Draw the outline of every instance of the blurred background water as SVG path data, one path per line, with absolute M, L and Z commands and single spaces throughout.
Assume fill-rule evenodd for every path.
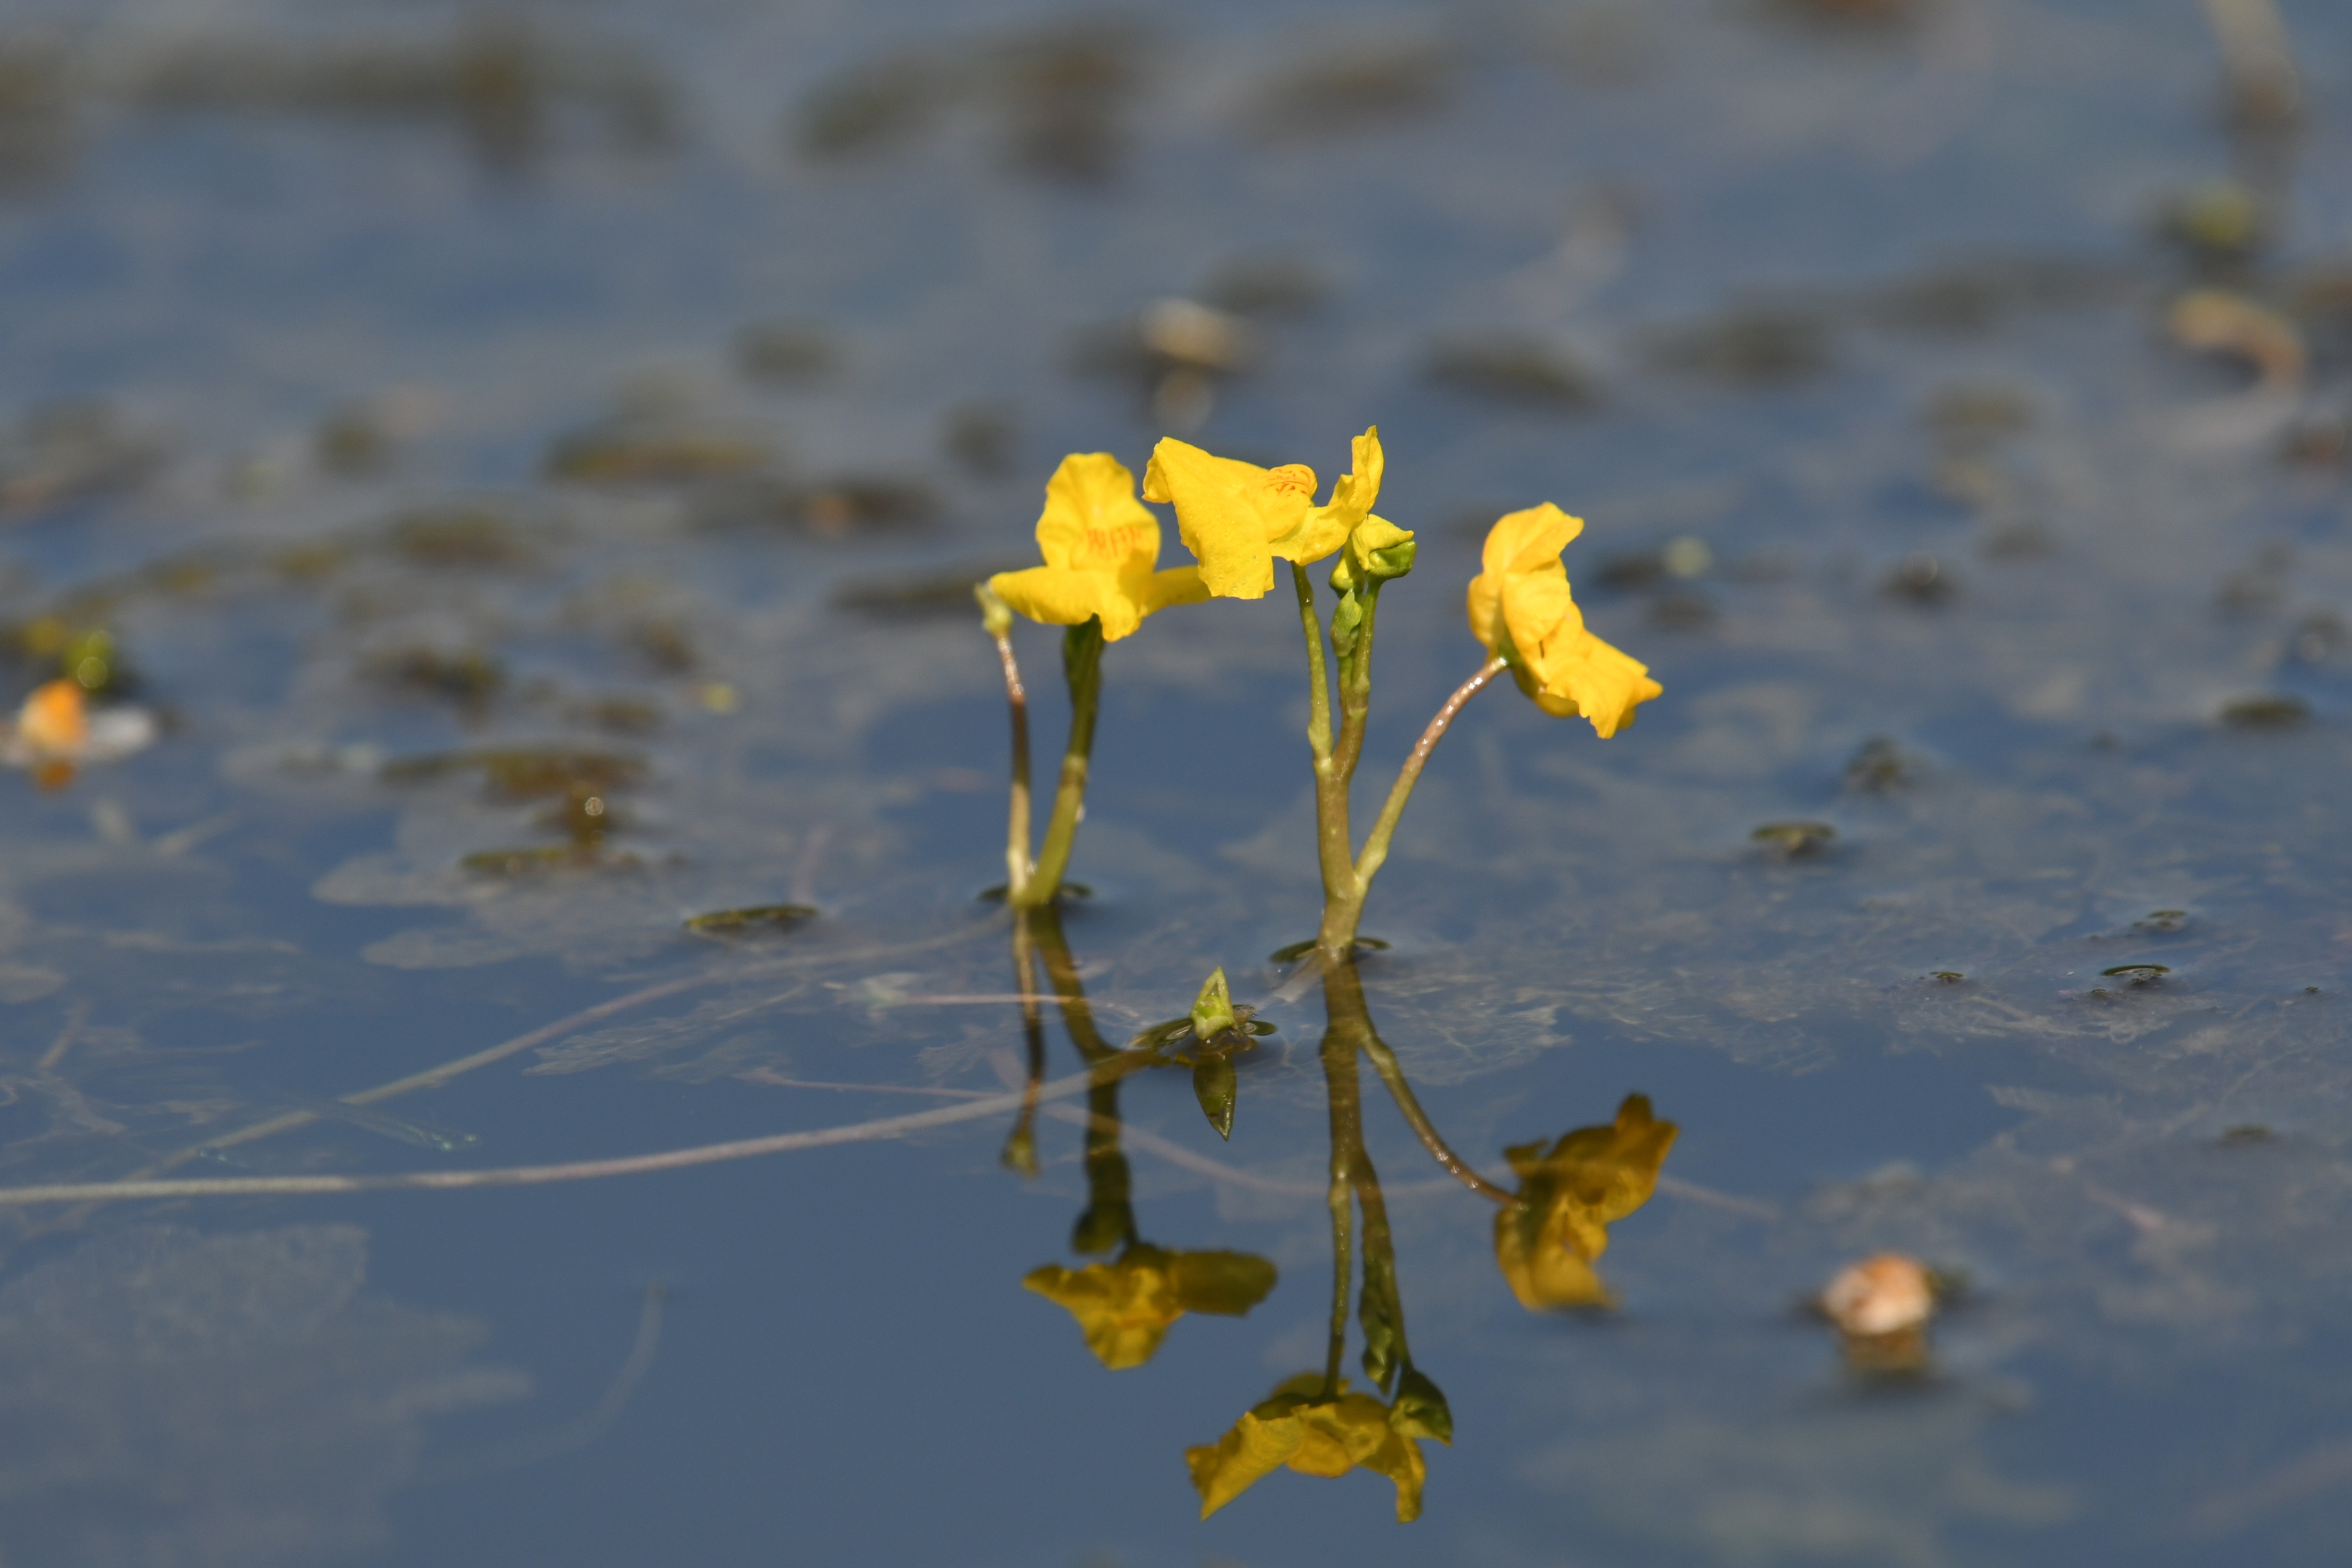
M 1430 769 L 1367 917 L 1369 1007 L 1445 1135 L 1484 1171 L 1643 1091 L 1682 1130 L 1658 1197 L 1613 1230 L 1610 1312 L 1526 1314 L 1495 1268 L 1489 1206 L 1444 1180 L 1368 1087 L 1415 1355 L 1453 1405 L 1419 1522 L 1397 1525 L 1384 1481 L 1274 1476 L 1203 1524 L 1181 1458 L 1321 1352 L 1328 1259 L 1320 1003 L 1265 961 L 1318 914 L 1295 622 L 1273 601 L 1171 612 L 1113 648 L 1068 942 L 1110 1043 L 1178 1012 L 1217 964 L 1281 1029 L 1244 1062 L 1233 1142 L 1215 1141 L 1178 1074 L 1133 1078 L 1122 1103 L 1142 1236 L 1271 1258 L 1282 1281 L 1246 1318 L 1187 1317 L 1146 1367 L 1108 1372 L 1024 1275 L 1072 1255 L 1083 1129 L 1043 1120 L 1034 1180 L 999 1166 L 1009 1114 L 859 1146 L 542 1188 L 0 1208 L 0 1556 L 22 1564 L 725 1563 L 1644 1564 L 2336 1562 L 2352 1471 L 2352 1077 L 2346 1071 L 2352 558 L 2346 538 L 2352 331 L 2351 12 L 2306 0 L 1507 0 L 1425 5 L 565 4 L 88 2 L 0 8 L 0 612 L 15 698 L 60 675 L 156 720 L 153 745 L 66 781 L 0 777 L 0 1181 L 401 1172 L 596 1160 L 948 1106 L 1025 1069 L 1001 914 L 1003 699 L 968 584 L 1029 560 L 1040 487 L 1062 452 L 1108 449 L 1139 470 L 1160 434 L 1332 477 L 1367 424 L 1388 444 L 1382 514 L 1421 534 L 1418 569 L 1388 593 L 1365 798 L 1477 657 L 1460 596 L 1495 517 L 1549 499 L 1589 521 L 1568 563 L 1594 628 L 1651 666 L 1666 693 L 1608 743 L 1503 691 L 1472 705 Z M 1857 1378 L 1801 1304 L 1843 1262 L 1894 1247 L 1963 1281 L 1920 1379 Z M 534 1044 L 437 1088 L 236 1143 L 238 1130 L 540 1031 Z M 725 941 L 682 929 L 698 911 L 793 901 L 814 919 Z M 1041 736 L 1058 736 L 1053 637 L 1024 629 Z

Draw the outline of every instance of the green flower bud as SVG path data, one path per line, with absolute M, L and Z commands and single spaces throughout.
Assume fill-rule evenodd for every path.
M 1196 1038 L 1204 1043 L 1234 1027 L 1236 1020 L 1224 972 L 1220 966 L 1204 983 L 1191 1010 L 1191 1016 Z
M 973 584 L 973 593 L 982 613 L 984 628 L 992 637 L 1002 638 L 1009 635 L 1014 616 L 1010 605 L 985 583 Z

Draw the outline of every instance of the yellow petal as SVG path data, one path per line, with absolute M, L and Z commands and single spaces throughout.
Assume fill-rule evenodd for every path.
M 1588 718 L 1599 737 L 1606 740 L 1633 721 L 1638 704 L 1662 695 L 1663 688 L 1648 676 L 1646 667 L 1604 641 L 1582 630 L 1555 649 L 1548 647 L 1542 664 L 1543 705 L 1562 716 L 1578 712 Z
M 1048 565 L 1011 573 L 999 574 L 990 579 L 988 587 L 1017 613 L 1045 625 L 1076 626 L 1100 615 L 1105 620 L 1105 637 L 1111 641 L 1132 631 L 1140 616 L 1116 593 L 1116 581 L 1097 574 L 1072 572 Z
M 1285 1465 L 1298 1450 L 1305 1437 L 1304 1425 L 1294 1416 L 1263 1418 L 1254 1412 L 1245 1414 L 1215 1446 L 1189 1447 L 1184 1455 L 1192 1479 L 1202 1498 L 1201 1518 L 1207 1518 L 1262 1478 Z
M 1653 1195 L 1661 1168 L 1678 1133 L 1675 1124 L 1655 1119 L 1647 1097 L 1634 1094 L 1622 1102 L 1612 1125 L 1574 1130 L 1544 1152 L 1539 1144 L 1512 1148 L 1506 1154 L 1521 1179 L 1517 1204 L 1496 1215 L 1496 1249 L 1498 1266 L 1519 1300 L 1530 1310 L 1607 1304 L 1609 1292 L 1591 1266 L 1609 1245 L 1606 1226 L 1639 1209 Z
M 1568 515 L 1549 502 L 1506 515 L 1492 527 L 1482 552 L 1482 566 L 1486 573 L 1497 574 L 1532 570 L 1558 555 L 1582 532 L 1583 520 Z
M 1175 505 L 1181 540 L 1199 561 L 1202 578 L 1213 596 L 1261 597 L 1273 587 L 1272 542 L 1292 531 L 1311 505 L 1316 482 L 1312 470 L 1297 464 L 1273 469 L 1214 455 L 1171 437 L 1159 441 L 1145 477 L 1145 497 Z
M 1559 552 L 1581 532 L 1582 522 L 1548 503 L 1498 519 L 1485 542 L 1482 572 L 1470 584 L 1466 606 L 1472 632 L 1488 651 L 1509 660 L 1516 681 L 1546 711 L 1558 716 L 1584 715 L 1604 740 L 1632 721 L 1638 705 L 1663 693 L 1643 665 L 1590 633 L 1575 603 Z
M 1035 531 L 1041 552 L 1047 566 L 1118 575 L 1139 567 L 1148 573 L 1158 558 L 1160 541 L 1159 519 L 1136 499 L 1133 474 L 1108 453 L 1066 455 L 1047 484 L 1045 504 Z
M 1368 517 L 1376 501 L 1385 464 L 1376 426 L 1352 440 L 1352 471 L 1336 480 L 1329 503 L 1307 510 L 1292 530 L 1273 543 L 1274 554 L 1306 565 L 1336 552 Z
M 1413 1521 L 1421 1513 L 1427 1465 L 1417 1443 L 1391 1429 L 1380 1448 L 1363 1461 L 1364 1468 L 1390 1478 L 1396 1489 L 1396 1517 L 1400 1523 Z
M 1138 1247 L 1113 1264 L 1094 1264 L 1075 1271 L 1053 1264 L 1033 1270 L 1023 1281 L 1025 1288 L 1066 1308 L 1078 1322 L 1088 1347 L 1108 1369 L 1122 1370 L 1142 1365 L 1155 1353 L 1171 1325 L 1184 1313 L 1171 1287 L 1163 1254 L 1154 1247 Z
M 1143 615 L 1148 616 L 1171 605 L 1204 602 L 1211 595 L 1197 566 L 1188 565 L 1161 570 L 1152 574 L 1143 585 L 1140 608 Z

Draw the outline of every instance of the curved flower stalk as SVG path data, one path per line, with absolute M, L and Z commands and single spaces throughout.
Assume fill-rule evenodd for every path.
M 1013 799 L 1008 829 L 1006 900 L 1015 908 L 1035 908 L 1058 897 L 1083 809 L 1099 693 L 1099 662 L 1103 645 L 1132 635 L 1147 616 L 1173 605 L 1199 602 L 1210 595 L 1197 566 L 1157 569 L 1161 531 L 1157 517 L 1136 500 L 1134 475 L 1108 453 L 1066 456 L 1047 485 L 1045 504 L 1035 530 L 1044 565 L 994 575 L 979 591 L 985 626 L 997 644 L 1013 713 Z M 1043 847 L 1032 859 L 1025 697 L 1009 638 L 1011 612 L 1045 624 L 1066 626 L 1063 661 L 1072 705 L 1071 727 Z
M 1394 830 L 1426 762 L 1461 709 L 1506 668 L 1542 710 L 1556 716 L 1585 715 L 1603 740 L 1631 723 L 1639 704 L 1663 694 L 1643 666 L 1588 631 L 1572 595 L 1560 552 L 1581 532 L 1582 522 L 1548 503 L 1498 519 L 1485 544 L 1481 573 L 1468 587 L 1470 628 L 1493 656 L 1442 705 L 1401 769 L 1380 816 L 1346 875 L 1335 877 L 1326 852 L 1326 918 L 1317 943 L 1328 963 L 1350 951 L 1370 883 L 1387 858 Z M 1346 795 L 1342 787 L 1318 815 L 1327 820 L 1337 814 L 1344 842 Z M 1370 624 L 1367 616 L 1360 660 L 1368 663 Z

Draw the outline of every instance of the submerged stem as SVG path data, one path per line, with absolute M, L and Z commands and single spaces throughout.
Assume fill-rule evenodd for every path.
M 1331 1145 L 1328 1201 L 1333 1230 L 1334 1281 L 1324 1389 L 1326 1399 L 1338 1397 L 1347 1338 L 1349 1292 L 1353 1276 L 1351 1194 L 1355 1165 L 1361 1148 L 1360 1090 L 1355 1068 L 1355 1047 L 1349 1032 L 1335 1026 L 1326 1031 L 1321 1052 L 1328 1095 Z
M 1064 642 L 1064 665 L 1071 702 L 1070 730 L 1053 808 L 1041 851 L 1024 890 L 1017 896 L 1008 892 L 1008 901 L 1018 907 L 1034 908 L 1049 904 L 1058 894 L 1084 813 L 1084 802 L 1099 700 L 1103 638 L 1100 619 L 1090 619 L 1083 625 L 1067 628 Z

